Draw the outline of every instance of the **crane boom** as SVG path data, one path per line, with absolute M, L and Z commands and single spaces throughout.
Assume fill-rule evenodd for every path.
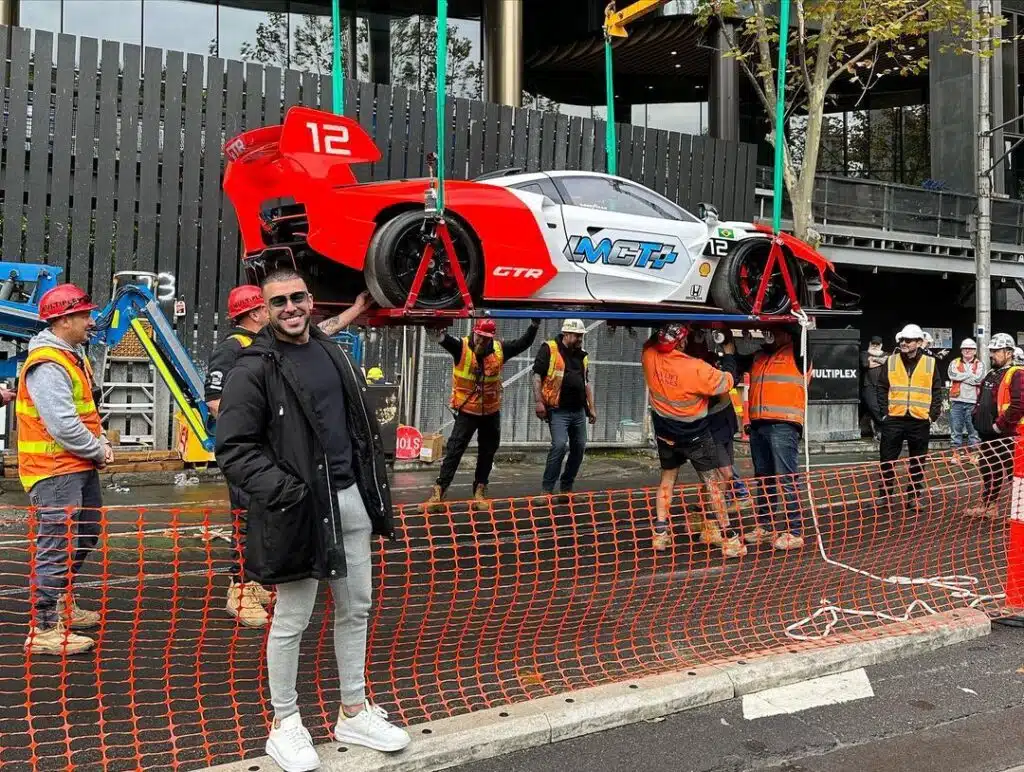
M 615 10 L 615 2 L 610 2 L 606 8 L 604 27 L 606 34 L 613 37 L 628 37 L 626 27 L 630 24 L 665 5 L 670 0 L 636 0 L 621 10 Z

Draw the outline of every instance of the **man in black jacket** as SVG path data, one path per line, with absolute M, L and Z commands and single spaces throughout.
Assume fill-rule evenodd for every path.
M 384 751 L 398 751 L 409 743 L 407 732 L 387 722 L 385 713 L 366 699 L 364 678 L 367 622 L 371 605 L 371 533 L 393 537 L 390 494 L 378 424 L 364 401 L 359 372 L 343 351 L 309 322 L 314 303 L 303 278 L 292 270 L 278 270 L 263 281 L 263 295 L 269 310 L 269 323 L 242 352 L 226 380 L 220 407 L 216 448 L 217 462 L 230 483 L 242 488 L 249 497 L 249 533 L 245 548 L 245 570 L 248 580 L 277 586 L 277 601 L 267 643 L 268 678 L 275 718 L 265 751 L 284 769 L 314 769 L 319 761 L 298 711 L 296 690 L 300 639 L 310 620 L 321 580 L 329 581 L 335 604 L 334 639 L 340 679 L 341 707 L 334 733 L 339 742 L 358 744 Z

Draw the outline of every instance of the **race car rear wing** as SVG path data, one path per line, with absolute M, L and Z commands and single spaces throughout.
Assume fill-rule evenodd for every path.
M 246 255 L 261 251 L 267 246 L 262 236 L 261 215 L 263 204 L 273 199 L 291 199 L 300 204 L 317 189 L 356 183 L 356 179 L 350 167 L 357 163 L 371 163 L 380 160 L 381 152 L 367 132 L 355 121 L 349 118 L 302 106 L 294 106 L 288 110 L 283 124 L 250 130 L 228 141 L 223 149 L 227 159 L 223 187 L 235 210 Z

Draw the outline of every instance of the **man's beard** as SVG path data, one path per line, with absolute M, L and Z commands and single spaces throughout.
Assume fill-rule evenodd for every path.
M 309 330 L 310 318 L 308 314 L 303 317 L 304 324 L 299 332 L 291 332 L 285 329 L 279 321 L 272 320 L 269 322 L 275 332 L 281 337 L 296 340 L 303 338 Z M 289 321 L 295 317 L 289 317 Z

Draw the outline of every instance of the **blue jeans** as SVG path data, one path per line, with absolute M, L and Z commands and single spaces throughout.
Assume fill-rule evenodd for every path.
M 35 593 L 36 625 L 42 629 L 49 629 L 58 622 L 58 598 L 73 588 L 76 578 L 89 554 L 97 546 L 101 529 L 100 512 L 102 497 L 98 472 L 94 470 L 60 475 L 44 479 L 36 483 L 29 492 L 30 505 L 37 508 L 38 527 L 34 560 L 34 577 L 32 582 Z
M 772 529 L 772 501 L 776 498 L 782 499 L 789 532 L 799 535 L 802 529 L 802 521 L 796 486 L 796 475 L 798 468 L 800 431 L 793 425 L 785 423 L 770 423 L 752 426 L 750 434 L 751 455 L 759 491 L 756 502 L 759 524 Z
M 950 406 L 950 418 L 951 444 L 954 449 L 964 446 L 964 433 L 967 437 L 966 445 L 971 446 L 979 445 L 979 436 L 973 423 L 972 414 L 974 403 L 951 401 Z
M 549 411 L 549 421 L 552 443 L 548 456 L 541 486 L 545 492 L 553 492 L 556 480 L 561 472 L 560 490 L 567 493 L 571 490 L 582 463 L 587 440 L 587 418 L 584 409 L 572 411 L 556 408 Z M 562 463 L 568 450 L 568 459 L 563 472 Z

